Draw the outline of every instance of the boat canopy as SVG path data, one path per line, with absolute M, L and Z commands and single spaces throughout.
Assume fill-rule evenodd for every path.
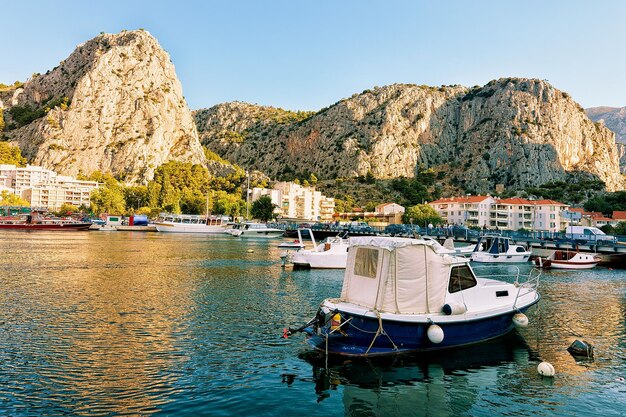
M 416 239 L 377 237 L 350 237 L 350 247 L 341 296 L 342 301 L 359 305 L 373 310 L 398 314 L 418 314 L 439 313 L 444 306 L 451 266 L 468 261 L 458 258 L 436 253 L 433 242 Z

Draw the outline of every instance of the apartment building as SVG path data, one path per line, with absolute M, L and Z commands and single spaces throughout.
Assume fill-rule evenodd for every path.
M 466 196 L 460 197 L 443 198 L 429 203 L 430 206 L 434 208 L 444 221 L 444 223 L 451 224 L 465 225 L 469 227 L 496 227 L 495 218 L 491 218 L 492 207 L 496 204 L 496 200 L 490 196 Z
M 291 182 L 277 182 L 273 189 L 255 188 L 251 190 L 251 201 L 254 201 L 264 195 L 270 196 L 273 204 L 277 205 L 276 213 L 285 218 L 298 219 L 312 221 L 332 221 L 335 204 L 333 198 L 328 198 L 323 195 L 313 187 L 307 187 Z
M 91 181 L 78 180 L 72 177 L 59 175 L 55 172 L 38 166 L 17 167 L 9 164 L 0 164 L 0 188 L 5 189 L 29 202 L 31 207 L 45 208 L 49 210 L 58 210 L 63 204 L 82 205 L 89 206 L 91 193 L 98 186 L 97 182 Z
M 460 224 L 470 227 L 486 227 L 491 229 L 510 230 L 526 229 L 527 230 L 556 232 L 562 230 L 568 225 L 570 220 L 566 215 L 567 205 L 551 200 L 529 200 L 519 197 L 504 199 L 496 199 L 490 196 L 468 196 L 464 197 L 455 197 L 442 199 L 429 203 L 448 224 Z

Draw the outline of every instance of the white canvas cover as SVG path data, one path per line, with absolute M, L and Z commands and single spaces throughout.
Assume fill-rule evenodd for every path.
M 347 266 L 341 296 L 342 300 L 380 311 L 401 314 L 439 313 L 444 305 L 452 259 L 448 256 L 435 253 L 432 242 L 413 239 L 374 237 L 351 238 Z M 372 277 L 366 264 L 371 266 L 372 253 L 376 253 L 376 275 Z

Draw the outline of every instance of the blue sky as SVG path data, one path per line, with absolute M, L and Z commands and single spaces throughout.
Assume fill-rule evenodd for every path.
M 0 44 L 0 82 L 9 83 L 52 68 L 71 53 L 77 45 L 104 32 L 110 33 L 141 28 L 148 30 L 171 55 L 190 108 L 196 109 L 236 100 L 297 110 L 317 110 L 367 88 L 395 83 L 438 85 L 459 84 L 467 86 L 482 85 L 493 79 L 512 76 L 546 79 L 557 88 L 566 91 L 584 107 L 603 106 L 626 107 L 626 55 L 623 50 L 626 39 L 626 2 L 612 1 L 398 1 L 339 0 L 243 1 L 233 0 L 211 1 L 116 1 L 2 1 L 0 5 L 3 40 Z

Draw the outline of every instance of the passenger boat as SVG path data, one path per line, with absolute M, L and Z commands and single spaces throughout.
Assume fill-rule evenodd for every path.
M 521 245 L 513 244 L 511 238 L 495 235 L 486 235 L 480 237 L 471 256 L 471 260 L 475 262 L 492 263 L 519 263 L 528 261 L 532 253 Z
M 224 232 L 233 235 L 231 236 L 246 238 L 274 238 L 284 236 L 284 230 L 282 229 L 271 227 L 265 223 L 245 222 L 246 223 L 235 224 Z
M 204 216 L 196 215 L 174 214 L 164 214 L 154 223 L 158 232 L 177 233 L 188 233 L 215 234 L 224 233 L 228 227 L 228 219 L 224 216 Z
M 547 257 L 543 258 L 539 257 L 535 258 L 534 262 L 536 266 L 544 268 L 567 269 L 590 269 L 595 267 L 601 260 L 600 256 L 589 253 L 584 253 L 573 251 L 568 251 L 556 250 Z
M 347 233 L 340 234 L 334 237 L 328 237 L 321 243 L 317 245 L 312 233 L 310 233 L 313 245 L 313 249 L 302 249 L 292 254 L 289 260 L 295 267 L 317 269 L 342 269 L 346 268 L 348 253 L 348 249 L 350 246 L 349 240 L 345 238 Z
M 9 216 L 0 218 L 0 230 L 34 230 L 67 231 L 88 230 L 92 224 L 91 222 L 82 222 L 70 219 L 65 219 L 51 218 L 44 216 L 40 213 L 36 212 L 32 212 L 29 214 L 24 214 L 16 216 Z
M 476 276 L 467 259 L 437 253 L 430 242 L 420 239 L 381 237 L 361 237 L 352 239 L 340 298 L 324 300 L 314 318 L 297 329 L 285 329 L 283 334 L 285 338 L 297 332 L 305 332 L 309 345 L 328 354 L 355 356 L 372 356 L 436 350 L 478 343 L 505 335 L 516 327 L 528 325 L 528 318 L 522 313 L 540 300 L 537 290 L 540 272 L 533 271 L 522 284 L 519 279 L 519 271 L 513 283 Z

